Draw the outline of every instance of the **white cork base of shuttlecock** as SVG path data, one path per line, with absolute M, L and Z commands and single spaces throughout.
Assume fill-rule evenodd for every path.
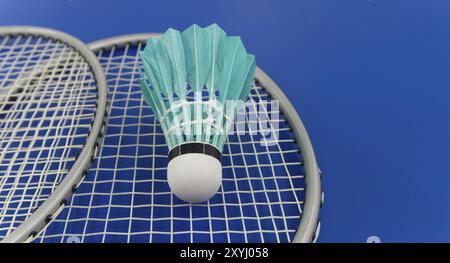
M 222 182 L 222 166 L 220 161 L 216 158 L 209 155 L 198 153 L 190 153 L 180 155 L 169 161 L 167 169 L 168 183 L 173 193 L 179 198 L 187 202 L 197 203 L 206 201 L 216 194 Z

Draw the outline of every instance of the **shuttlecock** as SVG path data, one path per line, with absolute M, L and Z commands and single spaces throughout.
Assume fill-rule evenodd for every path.
M 255 70 L 255 57 L 247 53 L 240 38 L 235 36 L 228 36 L 218 25 L 214 24 L 204 28 L 194 25 L 181 33 L 171 28 L 160 38 L 150 38 L 145 48 L 140 54 L 143 63 L 141 85 L 144 99 L 153 111 L 160 122 L 169 148 L 169 161 L 167 170 L 168 182 L 173 193 L 179 198 L 188 202 L 203 202 L 212 197 L 218 190 L 221 184 L 222 176 L 221 154 L 226 137 L 238 109 L 247 99 L 252 86 Z

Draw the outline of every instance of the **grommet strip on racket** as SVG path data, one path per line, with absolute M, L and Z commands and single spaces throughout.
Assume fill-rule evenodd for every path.
M 151 111 L 144 102 L 139 84 L 139 75 L 140 64 L 139 53 L 143 48 L 148 37 L 158 37 L 158 35 L 141 34 L 124 36 L 99 41 L 89 46 L 97 55 L 107 76 L 110 102 L 108 123 L 103 145 L 90 170 L 70 201 L 57 218 L 36 238 L 37 242 L 113 242 L 313 242 L 319 230 L 319 210 L 321 203 L 321 192 L 320 175 L 309 138 L 299 117 L 286 97 L 277 86 L 265 73 L 258 69 L 250 98 L 259 109 L 260 116 L 250 116 L 241 123 L 248 129 L 254 128 L 255 118 L 272 117 L 272 108 L 267 108 L 266 102 L 278 101 L 280 110 L 279 117 L 271 120 L 271 125 L 265 128 L 258 127 L 251 133 L 229 135 L 221 158 L 223 166 L 223 184 L 218 193 L 205 203 L 191 204 L 176 198 L 170 191 L 166 177 L 168 157 L 168 150 L 162 130 Z M 264 128 L 278 135 L 271 143 L 264 136 Z
M 73 191 L 81 182 L 91 164 L 92 159 L 99 149 L 106 122 L 107 89 L 105 75 L 95 55 L 80 41 L 64 33 L 49 29 L 30 27 L 0 27 L 0 188 L 0 241 L 5 242 L 17 242 L 30 241 L 63 210 Z

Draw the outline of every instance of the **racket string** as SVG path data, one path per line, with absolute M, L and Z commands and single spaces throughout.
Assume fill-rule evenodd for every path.
M 281 134 L 278 138 L 266 139 L 261 136 L 262 129 L 248 127 L 258 123 L 258 117 L 242 121 L 254 134 L 229 135 L 223 154 L 223 184 L 218 194 L 205 204 L 187 204 L 173 197 L 167 184 L 166 172 L 167 160 L 167 148 L 162 130 L 151 111 L 142 99 L 138 82 L 139 74 L 138 51 L 143 47 L 127 45 L 123 48 L 114 48 L 98 52 L 98 57 L 106 72 L 110 89 L 110 106 L 108 123 L 99 155 L 87 176 L 62 213 L 37 237 L 37 241 L 65 242 L 68 237 L 77 236 L 83 242 L 199 242 L 290 242 L 299 224 L 304 197 L 304 172 L 302 166 L 302 159 L 288 124 L 282 115 L 273 120 L 275 126 L 270 126 L 271 132 Z M 269 98 L 263 87 L 255 86 L 250 97 L 258 103 Z M 269 115 L 276 112 L 266 108 L 260 114 Z
M 0 238 L 5 236 L 22 223 L 38 206 L 44 202 L 64 177 L 75 160 L 76 153 L 81 150 L 90 128 L 89 124 L 93 118 L 96 106 L 96 87 L 93 75 L 81 56 L 68 46 L 55 40 L 31 36 L 26 37 L 19 36 L 15 37 L 6 37 L 1 40 L 0 73 L 0 102 L 0 146 L 2 150 L 0 158 Z

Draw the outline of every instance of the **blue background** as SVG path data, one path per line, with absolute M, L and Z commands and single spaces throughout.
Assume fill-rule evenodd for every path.
M 325 205 L 321 212 L 322 221 L 321 242 L 365 242 L 368 236 L 379 236 L 382 242 L 450 242 L 450 33 L 450 2 L 445 0 L 416 0 L 268 1 L 259 0 L 213 1 L 162 1 L 48 0 L 44 1 L 0 0 L 0 25 L 29 25 L 50 27 L 67 32 L 87 42 L 116 35 L 145 32 L 163 32 L 169 27 L 184 29 L 195 22 L 203 26 L 216 22 L 231 34 L 240 35 L 249 51 L 257 56 L 257 64 L 275 80 L 293 103 L 309 131 L 321 169 L 324 173 Z

